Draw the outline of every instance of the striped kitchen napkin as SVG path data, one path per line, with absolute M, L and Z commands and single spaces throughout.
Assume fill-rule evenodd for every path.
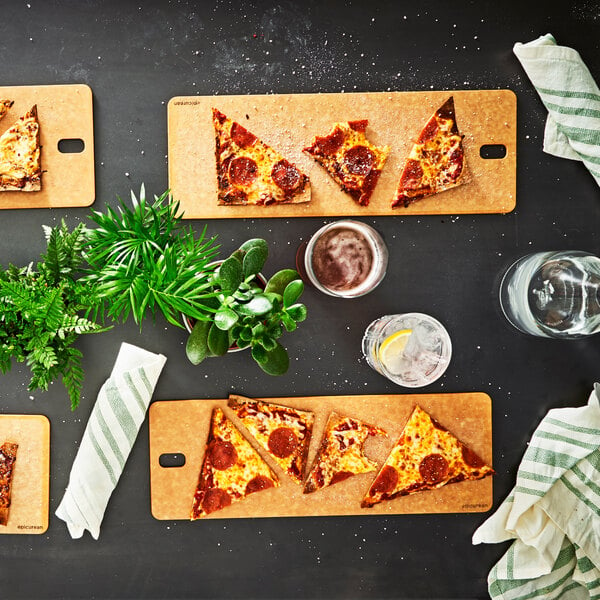
M 546 122 L 543 148 L 545 152 L 564 158 L 582 161 L 600 185 L 600 90 L 577 51 L 571 48 L 557 45 L 555 38 L 549 33 L 525 44 L 515 43 L 513 50 L 530 79 L 549 113 Z
M 600 389 L 597 383 L 586 406 L 575 408 L 551 409 L 535 431 L 518 469 L 516 485 L 495 513 L 476 530 L 473 536 L 473 544 L 502 542 L 511 539 L 515 540 L 487 577 L 490 597 L 506 600 L 545 599 L 562 598 L 572 600 L 600 598 L 600 409 L 598 397 Z
M 72 538 L 81 538 L 87 528 L 94 539 L 98 539 L 102 520 L 110 497 L 116 486 L 143 421 L 159 376 L 167 358 L 160 354 L 156 354 L 123 342 L 110 376 L 101 388 L 91 414 L 71 470 L 68 486 L 56 513 L 59 518 L 65 521 Z

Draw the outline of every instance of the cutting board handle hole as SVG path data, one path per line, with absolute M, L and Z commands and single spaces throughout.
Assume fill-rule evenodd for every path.
M 166 468 L 170 468 L 183 467 L 186 462 L 185 455 L 178 453 L 164 453 L 159 456 L 159 463 L 161 467 Z
M 83 140 L 78 138 L 67 138 L 59 140 L 58 144 L 58 148 L 59 152 L 64 153 L 81 153 L 85 148 L 85 144 Z
M 501 159 L 506 157 L 507 151 L 506 146 L 502 144 L 488 144 L 480 147 L 480 154 L 481 158 L 486 159 Z

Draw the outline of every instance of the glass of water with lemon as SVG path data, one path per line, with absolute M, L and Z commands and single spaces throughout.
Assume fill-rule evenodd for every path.
M 447 331 L 441 323 L 429 315 L 418 313 L 401 314 L 384 316 L 372 322 L 366 329 L 362 342 L 363 353 L 369 365 L 375 370 L 397 384 L 407 387 L 422 387 L 438 379 L 446 370 L 450 361 L 452 350 L 451 341 Z

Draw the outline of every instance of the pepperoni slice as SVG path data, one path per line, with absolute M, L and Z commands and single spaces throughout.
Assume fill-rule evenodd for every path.
M 353 473 L 346 471 L 337 471 L 332 477 L 331 482 L 330 480 L 330 485 L 332 485 L 336 483 L 341 482 L 347 479 L 353 475 Z
M 294 453 L 298 446 L 298 439 L 294 431 L 288 427 L 279 427 L 270 434 L 268 441 L 268 446 L 271 452 L 276 456 L 280 458 L 286 458 Z
M 327 156 L 331 156 L 335 154 L 344 143 L 344 133 L 340 128 L 336 126 L 333 132 L 326 136 L 316 136 L 313 146 L 305 149 L 308 152 L 312 154 Z
M 368 127 L 368 120 L 364 119 L 366 120 L 362 120 L 350 121 L 348 122 L 348 126 L 355 131 L 359 132 L 360 133 L 364 133 L 366 130 L 367 125 Z
M 368 174 L 373 167 L 375 160 L 375 155 L 368 147 L 361 145 L 356 145 L 344 152 L 344 162 L 349 172 L 354 175 L 365 176 Z
M 438 483 L 446 478 L 448 471 L 448 462 L 441 454 L 434 453 L 425 457 L 421 462 L 419 466 L 419 471 L 424 481 L 429 484 L 433 484 Z
M 298 187 L 303 178 L 301 174 L 296 167 L 284 159 L 274 165 L 271 172 L 271 177 L 276 185 L 284 191 L 287 192 L 292 192 Z
M 212 488 L 207 490 L 202 501 L 202 509 L 208 514 L 229 506 L 232 500 L 229 494 L 224 490 L 220 488 Z
M 247 483 L 245 491 L 247 495 L 248 494 L 254 493 L 274 486 L 272 480 L 267 477 L 263 475 L 257 475 Z
M 420 183 L 423 176 L 423 171 L 419 161 L 412 159 L 408 159 L 404 170 L 401 179 L 401 184 L 404 188 L 417 187 Z
M 215 440 L 210 446 L 208 450 L 208 459 L 213 467 L 218 470 L 226 470 L 237 462 L 238 457 L 234 446 L 230 442 L 219 440 Z
M 234 159 L 230 162 L 228 172 L 231 183 L 242 186 L 252 183 L 257 176 L 258 169 L 255 161 L 250 158 L 241 156 Z
M 473 451 L 469 448 L 463 444 L 462 449 L 462 455 L 463 459 L 467 465 L 473 468 L 477 469 L 483 467 L 485 464 L 483 460 Z
M 434 139 L 438 131 L 438 123 L 436 119 L 432 118 L 426 125 L 422 131 L 416 143 L 424 143 L 427 141 Z
M 389 465 L 385 465 L 373 484 L 371 490 L 372 493 L 377 494 L 383 494 L 392 492 L 395 488 L 398 482 L 398 473 L 395 468 Z
M 240 125 L 236 122 L 233 122 L 230 133 L 232 139 L 240 148 L 244 148 L 253 145 L 257 139 L 256 136 Z

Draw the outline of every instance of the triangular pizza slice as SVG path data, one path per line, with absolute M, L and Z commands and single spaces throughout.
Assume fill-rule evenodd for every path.
M 260 445 L 287 474 L 297 483 L 302 485 L 314 420 L 314 413 L 274 403 L 257 400 L 235 395 L 230 395 L 228 405 Z
M 5 116 L 8 111 L 12 106 L 14 102 L 15 101 L 0 98 L 0 120 Z
M 14 473 L 14 469 L 17 456 L 18 444 L 11 442 L 4 442 L 0 448 L 0 525 L 7 526 L 11 504 L 12 486 Z
M 357 120 L 353 121 L 335 123 L 331 131 L 326 136 L 316 136 L 309 147 L 304 148 L 304 152 L 309 154 L 326 169 L 329 174 L 341 188 L 362 206 L 368 205 L 390 150 L 388 146 L 377 147 L 366 138 L 366 129 L 368 125 L 368 120 Z
M 203 462 L 194 496 L 191 514 L 191 521 L 203 517 L 243 499 L 252 493 L 279 486 L 279 481 L 271 469 L 220 408 L 215 408 L 212 413 L 209 433 Z
M 332 412 L 328 420 L 320 447 L 306 480 L 303 493 L 311 493 L 344 480 L 354 475 L 377 470 L 377 464 L 364 455 L 364 444 L 368 436 L 387 435 L 383 429 L 363 422 L 357 419 Z
M 276 203 L 294 203 L 310 201 L 310 186 L 308 178 L 293 164 L 247 129 L 218 110 L 213 107 L 213 123 L 215 131 L 218 196 L 218 203 L 222 205 L 268 205 Z
M 0 136 L 0 191 L 39 191 L 41 187 L 41 163 L 40 130 L 37 115 L 37 108 L 35 105 L 12 126 Z
M 393 202 L 391 207 L 408 206 L 415 201 L 460 185 L 466 181 L 465 159 L 463 145 L 463 137 L 458 130 L 453 97 L 451 96 L 432 115 L 418 137 L 407 158 Z
M 382 501 L 426 490 L 439 488 L 447 484 L 468 480 L 478 480 L 494 473 L 493 469 L 489 466 L 475 453 L 420 407 L 416 406 L 396 443 L 360 505 L 370 507 Z

